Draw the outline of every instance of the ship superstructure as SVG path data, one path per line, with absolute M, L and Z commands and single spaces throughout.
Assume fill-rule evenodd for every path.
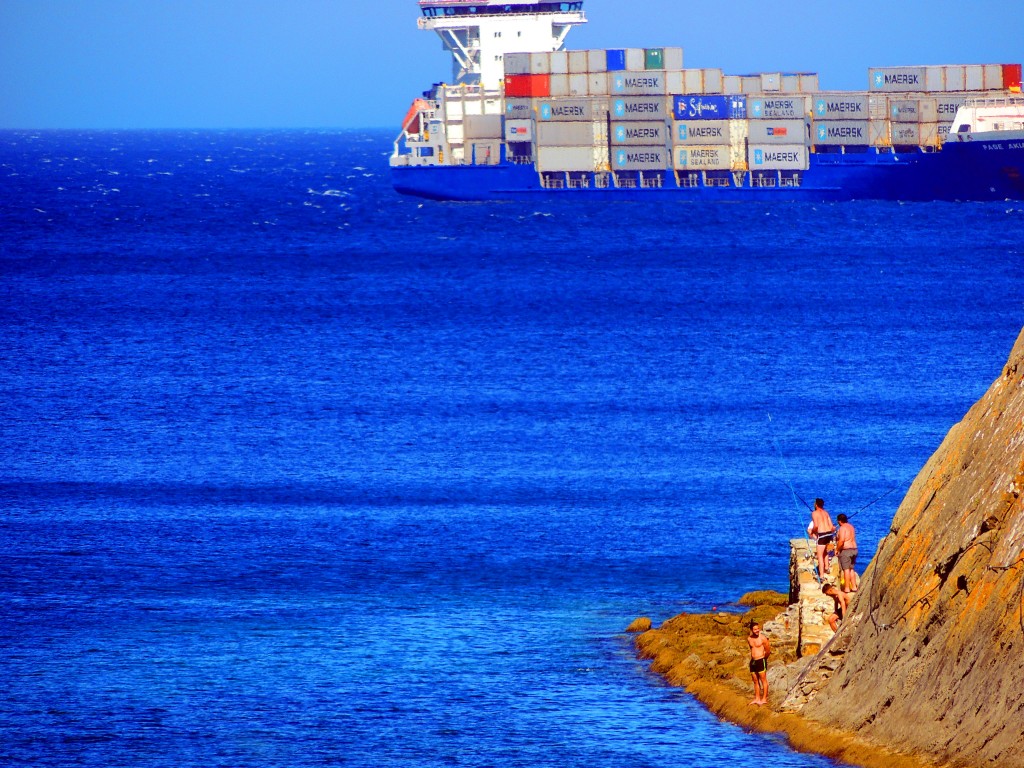
M 437 85 L 415 102 L 406 117 L 391 160 L 395 188 L 400 192 L 440 199 L 481 200 L 569 194 L 623 198 L 670 192 L 686 198 L 720 200 L 799 199 L 1024 199 L 1024 113 L 1020 64 L 976 64 L 869 68 L 865 91 L 823 91 L 817 73 L 764 72 L 734 76 L 715 68 L 684 68 L 682 47 L 564 50 L 568 30 L 586 21 L 581 2 L 506 3 L 463 0 L 421 0 L 420 28 L 437 31 L 454 57 L 454 83 Z

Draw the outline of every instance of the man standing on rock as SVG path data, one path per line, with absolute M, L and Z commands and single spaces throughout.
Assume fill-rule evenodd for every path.
M 835 537 L 834 525 L 829 514 L 825 509 L 823 499 L 816 497 L 811 523 L 807 530 L 811 537 L 816 539 L 816 551 L 819 581 L 824 582 L 828 577 L 828 572 L 826 566 L 826 549 Z
M 747 639 L 750 650 L 750 661 L 749 666 L 754 686 L 755 698 L 749 703 L 753 705 L 762 706 L 768 703 L 768 694 L 767 663 L 771 650 L 770 641 L 766 635 L 761 634 L 760 624 L 752 623 L 750 627 L 750 634 Z
M 839 563 L 843 576 L 843 582 L 846 592 L 856 592 L 859 584 L 855 568 L 856 559 L 858 553 L 854 526 L 848 522 L 846 514 L 839 514 L 837 518 L 839 525 L 836 542 Z

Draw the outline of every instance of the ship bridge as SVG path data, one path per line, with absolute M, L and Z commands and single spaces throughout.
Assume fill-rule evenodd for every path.
M 419 28 L 436 32 L 441 37 L 444 48 L 453 54 L 453 77 L 455 83 L 478 84 L 487 90 L 498 89 L 504 74 L 504 54 L 512 52 L 547 52 L 561 50 L 568 32 L 574 27 L 586 23 L 582 0 L 572 0 L 568 2 L 507 2 L 500 0 L 418 0 L 423 16 L 418 20 Z

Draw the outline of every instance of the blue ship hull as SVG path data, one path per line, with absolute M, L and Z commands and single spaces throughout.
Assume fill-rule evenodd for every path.
M 668 195 L 681 200 L 722 201 L 809 201 L 889 200 L 904 201 L 981 201 L 1024 200 L 1024 138 L 947 142 L 940 151 L 891 152 L 847 154 L 819 153 L 810 155 L 810 168 L 801 174 L 799 186 L 752 186 L 749 173 L 741 186 L 677 186 L 673 172 L 664 173 L 664 186 L 637 188 L 545 188 L 534 166 L 515 164 L 446 166 L 393 166 L 393 185 L 399 193 L 438 200 L 464 201 L 533 200 L 542 197 L 575 196 L 588 199 L 639 200 Z

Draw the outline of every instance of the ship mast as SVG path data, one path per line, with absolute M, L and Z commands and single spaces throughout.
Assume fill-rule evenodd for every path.
M 418 23 L 420 29 L 435 31 L 442 39 L 443 47 L 453 54 L 453 74 L 455 83 L 478 84 L 489 91 L 498 88 L 504 74 L 503 55 L 510 52 L 546 52 L 560 50 L 569 31 L 575 26 L 586 23 L 582 0 L 566 2 L 538 2 L 495 0 L 418 0 L 423 14 Z

